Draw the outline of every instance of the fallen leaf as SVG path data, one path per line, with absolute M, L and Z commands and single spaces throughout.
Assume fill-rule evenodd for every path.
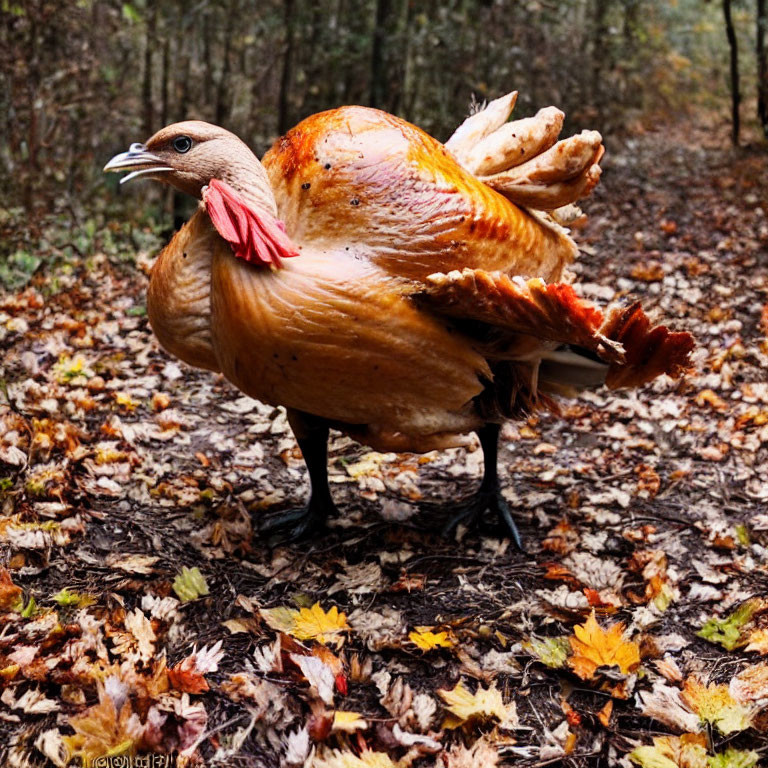
M 150 621 L 140 609 L 137 608 L 132 612 L 127 613 L 125 617 L 125 627 L 127 631 L 131 633 L 137 642 L 137 648 L 139 657 L 142 661 L 147 662 L 154 656 L 156 636 Z
M 71 592 L 68 588 L 64 588 L 51 598 L 62 607 L 76 607 L 81 608 L 93 605 L 96 601 L 96 597 L 86 593 Z
M 204 677 L 206 673 L 216 671 L 218 667 L 218 663 L 223 656 L 222 641 L 219 641 L 209 649 L 205 647 L 198 651 L 196 650 L 173 668 L 168 669 L 168 676 L 172 686 L 180 691 L 193 694 L 202 693 L 210 689 Z
M 350 751 L 332 750 L 324 750 L 316 755 L 307 768 L 399 768 L 404 767 L 403 763 L 393 761 L 386 753 L 366 750 L 358 755 Z
M 758 600 L 748 600 L 740 606 L 727 617 L 723 619 L 712 618 L 707 621 L 697 633 L 698 636 L 711 642 L 719 644 L 727 650 L 731 651 L 744 644 L 746 640 L 742 638 L 742 629 L 749 622 L 758 606 Z
M 222 626 L 226 627 L 231 634 L 246 633 L 252 632 L 257 635 L 260 624 L 256 619 L 249 617 L 242 617 L 240 618 L 232 619 L 222 622 Z
M 332 732 L 336 732 L 353 733 L 359 730 L 365 730 L 368 726 L 367 721 L 358 713 L 351 711 L 339 710 L 335 710 L 333 714 Z
M 768 629 L 763 628 L 763 629 L 752 630 L 747 639 L 748 643 L 745 649 L 747 651 L 753 651 L 761 654 L 762 655 L 768 655 Z
M 129 394 L 122 392 L 116 392 L 114 397 L 116 404 L 130 412 L 135 410 L 140 404 L 140 402 L 133 399 Z
M 8 688 L 3 691 L 0 701 L 11 709 L 15 709 L 20 710 L 27 714 L 35 715 L 50 714 L 48 713 L 59 711 L 60 707 L 59 703 L 51 699 L 46 698 L 45 694 L 37 688 L 29 689 L 23 694 L 16 699 L 13 689 Z
M 695 403 L 701 407 L 708 406 L 719 412 L 723 412 L 728 410 L 728 404 L 711 389 L 706 389 L 696 394 Z
M 642 691 L 637 694 L 638 705 L 644 715 L 668 726 L 679 732 L 696 732 L 700 730 L 700 721 L 698 715 L 684 702 L 680 689 L 668 685 L 661 681 L 655 681 L 651 691 Z
M 604 706 L 597 714 L 598 721 L 606 728 L 610 727 L 611 716 L 613 711 L 613 700 L 609 699 L 607 703 Z
M 79 758 L 87 765 L 97 758 L 104 756 L 134 755 L 137 742 L 143 730 L 138 717 L 133 711 L 130 700 L 122 701 L 118 707 L 100 682 L 98 686 L 99 703 L 89 708 L 82 714 L 69 718 L 67 724 L 76 731 L 74 735 L 64 737 L 63 741 L 69 752 L 69 761 Z
M 435 633 L 426 627 L 418 627 L 416 630 L 409 633 L 409 639 L 420 649 L 426 652 L 438 648 L 451 648 L 454 644 L 446 631 Z
M 22 594 L 22 589 L 13 583 L 10 572 L 5 568 L 0 565 L 0 610 L 10 610 L 19 600 Z
M 708 768 L 706 749 L 707 743 L 705 734 L 685 734 L 680 737 L 673 736 L 655 737 L 652 745 L 637 747 L 628 757 L 643 768 Z
M 757 765 L 760 755 L 755 751 L 740 750 L 729 746 L 722 752 L 714 756 L 709 758 L 707 768 L 751 768 Z
M 453 729 L 472 721 L 485 722 L 491 720 L 497 720 L 501 728 L 514 729 L 518 724 L 516 708 L 514 702 L 505 705 L 501 693 L 493 683 L 490 688 L 478 687 L 475 693 L 471 693 L 460 680 L 452 690 L 439 690 L 438 693 L 445 703 L 446 708 L 449 713 L 442 727 Z
M 758 701 L 764 700 L 768 703 L 768 664 L 762 663 L 748 667 L 743 670 L 730 681 L 729 691 L 734 699 L 743 705 Z
M 487 736 L 483 736 L 470 747 L 460 743 L 454 745 L 442 756 L 447 768 L 493 768 L 499 764 L 499 752 Z
M 570 647 L 567 637 L 550 637 L 542 639 L 532 639 L 522 644 L 524 649 L 528 651 L 549 668 L 561 668 L 565 665 Z
M 143 575 L 150 575 L 153 571 L 153 566 L 159 561 L 160 557 L 138 554 L 123 556 L 109 556 L 106 560 L 106 564 L 111 567 L 116 568 L 125 572 Z
M 733 698 L 726 685 L 711 683 L 707 687 L 694 678 L 689 678 L 684 684 L 682 695 L 683 700 L 699 716 L 700 720 L 712 724 L 724 735 L 748 729 L 751 723 L 751 712 Z
M 585 623 L 574 628 L 574 637 L 568 638 L 574 655 L 567 661 L 569 665 L 580 678 L 586 680 L 593 678 L 598 668 L 602 666 L 617 666 L 624 675 L 636 670 L 640 663 L 639 648 L 635 642 L 623 640 L 625 626 L 621 623 L 617 623 L 604 630 L 597 624 L 594 610 Z
M 260 615 L 271 628 L 292 636 L 300 640 L 315 640 L 323 644 L 332 644 L 339 648 L 344 643 L 344 634 L 349 631 L 345 613 L 339 613 L 337 606 L 333 606 L 326 614 L 318 602 L 308 608 L 294 609 L 286 607 L 281 607 L 261 610 Z
M 181 571 L 174 580 L 173 585 L 173 590 L 182 602 L 187 602 L 209 594 L 209 590 L 206 581 L 197 567 L 190 568 L 184 566 Z
M 299 668 L 302 674 L 316 694 L 325 704 L 332 705 L 334 696 L 335 676 L 331 667 L 315 656 L 308 656 L 297 654 L 290 654 L 290 658 Z
M 631 271 L 631 275 L 633 278 L 647 282 L 657 282 L 663 280 L 665 274 L 662 265 L 657 261 L 640 262 L 634 265 Z

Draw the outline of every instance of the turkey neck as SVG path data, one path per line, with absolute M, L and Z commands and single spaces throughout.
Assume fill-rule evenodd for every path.
M 251 158 L 245 158 L 240 162 L 235 162 L 218 177 L 239 193 L 248 205 L 259 214 L 277 217 L 277 207 L 274 195 L 264 167 L 254 155 L 249 152 Z
M 211 270 L 214 251 L 222 243 L 202 205 L 160 254 L 152 270 L 147 299 L 148 316 L 153 329 L 161 345 L 172 354 L 193 366 L 218 371 L 219 365 L 211 337 Z M 209 178 L 222 180 L 234 189 L 252 209 L 262 215 L 277 217 L 277 208 L 274 195 L 264 167 L 246 145 L 236 144 L 230 149 L 226 168 L 202 168 Z M 184 189 L 200 199 L 201 189 Z
M 277 208 L 274 195 L 266 172 L 262 164 L 249 148 L 242 142 L 233 143 L 226 150 L 226 164 L 222 167 L 218 161 L 207 161 L 206 157 L 202 159 L 202 167 L 197 170 L 208 178 L 223 181 L 235 190 L 254 211 L 261 215 L 277 216 Z M 201 198 L 201 190 L 195 190 L 195 196 Z

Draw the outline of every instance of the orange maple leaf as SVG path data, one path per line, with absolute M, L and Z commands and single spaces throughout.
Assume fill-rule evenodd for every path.
M 203 674 L 218 670 L 218 663 L 224 654 L 221 648 L 222 643 L 220 641 L 209 648 L 205 647 L 195 651 L 172 668 L 167 671 L 169 681 L 174 688 L 180 691 L 194 694 L 209 691 L 209 686 Z
M 22 589 L 13 583 L 10 572 L 3 567 L 0 567 L 0 610 L 9 610 L 17 601 L 22 593 Z
M 84 765 L 91 765 L 95 759 L 103 756 L 134 755 L 142 731 L 142 727 L 138 717 L 133 711 L 130 699 L 117 705 L 102 683 L 98 683 L 99 703 L 70 718 L 67 724 L 76 731 L 74 735 L 62 737 L 68 753 L 68 759 L 73 760 L 79 757 Z
M 616 623 L 604 630 L 597 624 L 594 610 L 585 623 L 574 628 L 574 636 L 569 638 L 573 654 L 567 663 L 582 680 L 592 679 L 599 666 L 618 666 L 622 674 L 628 674 L 638 667 L 640 663 L 639 647 L 636 643 L 624 640 L 623 635 L 625 628 L 623 623 Z
M 209 690 L 209 686 L 204 676 L 197 670 L 196 655 L 190 655 L 172 668 L 168 668 L 168 677 L 173 688 L 182 692 L 193 694 L 203 693 Z

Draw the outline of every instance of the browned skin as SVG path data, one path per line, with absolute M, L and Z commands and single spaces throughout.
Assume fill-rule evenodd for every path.
M 559 281 L 564 266 L 575 256 L 575 249 L 569 238 L 545 226 L 463 169 L 440 143 L 416 127 L 384 112 L 360 107 L 347 107 L 312 115 L 279 139 L 263 159 L 286 229 L 298 243 L 310 242 L 332 246 L 342 245 L 394 275 L 420 280 L 434 272 L 470 267 Z
M 154 264 L 148 291 L 147 305 L 150 322 L 162 346 L 169 352 L 195 367 L 218 371 L 219 367 L 212 343 L 210 320 L 210 275 L 214 245 L 221 239 L 202 209 L 176 234 Z
M 576 251 L 571 240 L 557 228 L 520 209 L 463 169 L 443 146 L 416 127 L 378 110 L 349 106 L 309 117 L 277 142 L 264 159 L 264 168 L 239 139 L 207 123 L 184 123 L 162 129 L 146 147 L 175 170 L 156 176 L 198 197 L 212 177 L 227 181 L 258 209 L 277 212 L 301 252 L 275 272 L 236 260 L 227 244 L 213 230 L 202 207 L 162 253 L 153 270 L 148 301 L 150 320 L 163 346 L 189 364 L 219 370 L 244 392 L 258 399 L 346 424 L 348 433 L 376 447 L 420 451 L 457 443 L 485 421 L 474 399 L 492 377 L 486 356 L 489 345 L 458 331 L 437 305 L 426 305 L 414 296 L 427 288 L 429 275 L 464 268 L 558 281 Z M 537 350 L 548 351 L 554 342 L 527 337 L 518 379 L 535 377 Z M 175 156 L 170 142 L 182 133 L 195 139 L 192 150 Z M 513 328 L 495 349 L 521 349 Z

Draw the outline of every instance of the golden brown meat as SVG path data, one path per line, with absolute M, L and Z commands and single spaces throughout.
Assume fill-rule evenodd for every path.
M 563 114 L 551 108 L 526 121 L 506 123 L 516 95 L 509 94 L 468 119 L 445 146 L 407 122 L 377 110 L 349 106 L 311 116 L 279 139 L 260 163 L 241 140 L 215 126 L 193 121 L 170 126 L 109 162 L 107 170 L 128 170 L 165 181 L 201 199 L 201 207 L 161 254 L 153 270 L 148 299 L 150 322 L 164 347 L 191 365 L 219 371 L 250 397 L 286 407 L 308 464 L 313 488 L 307 517 L 297 522 L 297 533 L 321 519 L 332 505 L 325 483 L 325 438 L 330 424 L 379 449 L 423 451 L 463 443 L 466 433 L 478 430 L 488 457 L 481 497 L 466 518 L 492 507 L 516 536 L 495 479 L 495 441 L 500 421 L 538 404 L 540 396 L 579 381 L 634 387 L 662 373 L 679 375 L 686 366 L 693 340 L 686 334 L 651 328 L 639 307 L 604 317 L 563 283 L 566 267 L 577 253 L 572 240 L 548 215 L 518 207 L 514 199 L 542 209 L 572 203 L 597 181 L 602 150 L 599 134 L 588 132 L 555 144 Z M 581 348 L 583 355 L 560 351 L 564 345 Z M 585 378 L 573 377 L 574 365 L 586 371 Z

